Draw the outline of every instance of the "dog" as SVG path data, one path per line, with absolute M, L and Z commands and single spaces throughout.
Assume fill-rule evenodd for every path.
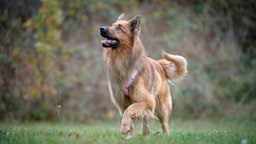
M 100 27 L 100 35 L 105 38 L 101 42 L 103 49 L 103 56 L 105 63 L 107 73 L 108 83 L 111 99 L 114 104 L 120 111 L 122 118 L 120 132 L 131 136 L 135 135 L 134 120 L 138 119 L 143 121 L 142 132 L 143 135 L 148 135 L 150 131 L 148 123 L 149 119 L 156 118 L 161 122 L 162 128 L 164 134 L 169 134 L 169 119 L 172 109 L 172 101 L 168 82 L 179 78 L 183 76 L 187 73 L 187 63 L 185 58 L 181 56 L 169 54 L 163 51 L 162 54 L 165 59 L 158 60 L 154 60 L 148 57 L 142 42 L 139 37 L 141 28 L 140 25 L 141 16 L 138 15 L 129 20 L 124 20 L 124 14 L 122 14 L 118 17 L 117 21 L 110 26 L 104 26 Z

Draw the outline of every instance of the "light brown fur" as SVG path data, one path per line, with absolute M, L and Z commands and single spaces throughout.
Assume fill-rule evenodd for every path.
M 168 134 L 169 132 L 169 119 L 172 108 L 172 101 L 169 87 L 168 80 L 174 80 L 184 75 L 187 71 L 187 64 L 185 58 L 175 55 L 168 54 L 164 52 L 162 53 L 165 58 L 157 61 L 147 57 L 144 47 L 139 37 L 140 29 L 140 16 L 137 16 L 130 21 L 122 20 L 122 14 L 117 21 L 111 26 L 107 27 L 108 34 L 119 39 L 120 43 L 117 48 L 103 48 L 103 54 L 106 65 L 107 74 L 109 82 L 109 88 L 112 100 L 115 105 L 120 111 L 122 118 L 121 126 L 120 130 L 122 134 L 128 133 L 133 136 L 135 132 L 133 121 L 139 119 L 143 120 L 143 126 L 142 131 L 143 135 L 149 134 L 148 120 L 151 118 L 157 117 L 160 121 L 162 125 L 163 133 Z M 136 69 L 141 69 L 132 86 L 129 96 L 125 96 L 124 90 L 125 84 L 130 77 L 132 72 Z M 116 27 L 121 27 L 121 30 Z

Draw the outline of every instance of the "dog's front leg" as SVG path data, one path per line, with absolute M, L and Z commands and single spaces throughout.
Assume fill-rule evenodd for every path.
M 149 119 L 145 118 L 143 120 L 142 130 L 142 134 L 145 135 L 149 135 L 150 133 L 150 131 L 148 123 L 148 120 Z
M 122 119 L 120 131 L 122 134 L 127 134 L 128 132 L 134 134 L 135 133 L 134 128 L 134 126 L 132 118 L 130 116 L 126 116 L 128 115 L 124 113 Z
M 122 134 L 125 134 L 131 131 L 133 126 L 133 120 L 136 119 L 150 119 L 148 118 L 153 117 L 153 114 L 152 109 L 153 111 L 152 103 L 150 102 L 137 102 L 139 103 L 135 103 L 129 106 L 124 112 L 121 125 L 121 129 L 120 130 Z

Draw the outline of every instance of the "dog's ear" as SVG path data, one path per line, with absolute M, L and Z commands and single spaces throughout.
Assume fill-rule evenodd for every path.
M 129 21 L 130 25 L 131 31 L 134 32 L 134 33 L 139 35 L 140 33 L 140 23 L 141 17 L 142 16 L 138 15 L 136 16 L 132 19 Z
M 118 17 L 117 21 L 124 20 L 124 13 L 123 13 Z

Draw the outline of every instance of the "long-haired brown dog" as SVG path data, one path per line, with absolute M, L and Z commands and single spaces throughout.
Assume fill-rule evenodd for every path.
M 171 81 L 183 76 L 187 71 L 187 62 L 182 56 L 168 54 L 165 52 L 162 53 L 165 59 L 162 59 L 157 61 L 147 57 L 144 47 L 139 37 L 140 31 L 140 21 L 141 17 L 137 16 L 130 20 L 123 20 L 124 14 L 119 16 L 117 21 L 110 26 L 102 26 L 100 29 L 100 33 L 105 39 L 100 42 L 104 48 L 103 51 L 104 59 L 106 64 L 107 74 L 109 82 L 109 88 L 112 101 L 120 111 L 122 118 L 121 126 L 120 130 L 122 134 L 128 133 L 133 136 L 135 132 L 134 124 L 133 123 L 135 119 L 143 120 L 142 134 L 145 135 L 149 134 L 148 119 L 157 117 L 161 121 L 163 133 L 168 134 L 169 132 L 169 126 L 168 122 L 172 108 L 172 101 L 168 81 Z

